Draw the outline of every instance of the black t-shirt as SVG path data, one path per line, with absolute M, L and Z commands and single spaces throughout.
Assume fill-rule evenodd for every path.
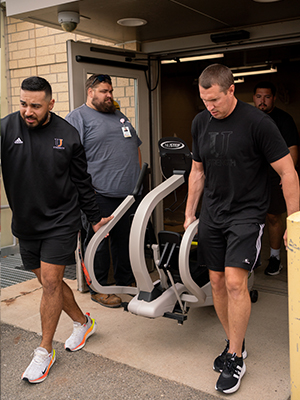
M 84 150 L 77 130 L 66 121 L 52 112 L 50 122 L 35 130 L 29 130 L 18 111 L 1 120 L 2 164 L 3 179 L 8 200 L 13 213 L 12 226 L 12 231 L 15 236 L 22 239 L 41 239 L 74 232 L 81 228 L 80 208 L 84 211 L 91 222 L 97 222 L 101 218 L 92 186 L 90 176 L 87 172 L 87 165 Z
M 193 159 L 204 164 L 205 181 L 201 213 L 201 220 L 211 226 L 227 226 L 231 224 L 246 223 L 264 223 L 269 203 L 268 168 L 269 163 L 275 162 L 289 153 L 288 149 L 277 127 L 271 118 L 251 105 L 238 101 L 234 111 L 225 119 L 216 119 L 206 110 L 198 114 L 193 121 L 192 125 L 193 145 Z
M 299 145 L 300 143 L 298 131 L 295 123 L 291 115 L 284 111 L 276 107 L 274 107 L 274 109 L 269 113 L 268 114 L 275 122 L 288 147 L 294 146 L 295 145 Z
M 278 128 L 288 147 L 294 146 L 298 146 L 300 143 L 299 136 L 296 125 L 291 115 L 284 111 L 274 106 L 274 109 L 268 114 L 275 122 Z M 275 186 L 279 185 L 281 180 L 278 174 L 270 166 L 269 172 L 270 174 L 271 184 Z

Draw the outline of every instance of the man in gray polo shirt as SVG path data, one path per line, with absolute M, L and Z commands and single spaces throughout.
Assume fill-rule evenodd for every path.
M 137 181 L 140 170 L 141 157 L 139 148 L 141 141 L 126 116 L 116 109 L 113 97 L 113 89 L 111 79 L 108 75 L 92 75 L 86 82 L 87 103 L 70 112 L 65 119 L 78 130 L 85 150 L 88 164 L 88 171 L 91 175 L 100 211 L 103 217 L 111 215 L 127 195 L 131 194 Z M 97 250 L 94 263 L 95 275 L 101 285 L 106 286 L 110 264 L 110 253 L 111 253 L 114 270 L 114 277 L 117 285 L 128 286 L 134 284 L 134 278 L 130 264 L 128 245 L 130 229 L 130 215 L 134 212 L 133 205 L 111 231 L 109 237 L 102 241 Z M 121 298 L 113 294 L 104 294 L 91 292 L 91 299 L 107 307 L 115 308 L 121 306 Z

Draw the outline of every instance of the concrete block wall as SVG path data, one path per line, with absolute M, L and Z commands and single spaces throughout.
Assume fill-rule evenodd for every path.
M 52 86 L 53 94 L 55 101 L 54 112 L 63 117 L 69 112 L 68 78 L 67 75 L 67 60 L 66 41 L 70 39 L 75 41 L 79 41 L 102 45 L 113 46 L 112 42 L 105 41 L 87 37 L 74 33 L 70 33 L 8 17 L 6 20 L 6 27 L 5 31 L 7 51 L 8 83 L 8 112 L 13 112 L 19 109 L 19 100 L 20 87 L 22 80 L 30 76 L 37 75 L 47 79 Z M 113 78 L 114 94 L 115 99 L 119 104 L 122 112 L 128 116 L 135 127 L 135 115 L 134 108 L 135 104 L 134 93 L 134 79 Z

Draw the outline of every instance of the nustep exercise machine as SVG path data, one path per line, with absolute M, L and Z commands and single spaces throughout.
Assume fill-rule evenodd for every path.
M 158 245 L 153 245 L 155 262 L 159 275 L 159 279 L 153 283 L 145 262 L 143 241 L 150 216 L 157 204 L 185 182 L 187 183 L 192 161 L 192 155 L 185 142 L 178 138 L 170 137 L 159 140 L 159 147 L 162 173 L 166 180 L 145 196 L 135 213 L 131 229 L 129 244 L 129 249 L 131 264 L 139 292 L 127 305 L 127 310 L 135 314 L 150 318 L 165 317 L 172 318 L 181 323 L 187 318 L 187 313 L 190 307 L 208 306 L 213 304 L 207 268 L 198 268 L 194 265 L 194 271 L 191 270 L 190 248 L 198 227 L 198 220 L 189 226 L 182 238 L 179 233 L 162 231 L 158 233 Z
M 187 229 L 182 236 L 175 232 L 162 231 L 158 233 L 158 244 L 152 245 L 155 264 L 160 278 L 153 283 L 147 267 L 145 257 L 145 236 L 149 220 L 153 211 L 159 202 L 187 181 L 192 162 L 192 155 L 185 142 L 178 138 L 170 137 L 159 140 L 159 147 L 162 173 L 166 180 L 148 193 L 141 202 L 136 211 L 132 223 L 129 241 L 129 250 L 131 266 L 138 287 L 112 286 L 101 286 L 95 277 L 93 263 L 97 247 L 106 235 L 124 214 L 135 200 L 134 195 L 128 196 L 113 214 L 114 218 L 93 236 L 86 250 L 85 259 L 85 265 L 91 280 L 91 288 L 95 291 L 101 293 L 123 293 L 134 295 L 133 299 L 124 308 L 134 314 L 150 318 L 165 317 L 177 320 L 180 325 L 185 321 L 190 308 L 201 307 L 213 305 L 211 289 L 207 268 L 197 266 L 197 261 L 191 257 L 191 246 L 197 232 L 199 220 L 194 221 Z M 253 282 L 253 274 L 251 274 L 248 281 L 248 287 L 251 293 Z M 256 297 L 251 295 L 252 301 Z M 144 178 L 140 177 L 139 182 Z

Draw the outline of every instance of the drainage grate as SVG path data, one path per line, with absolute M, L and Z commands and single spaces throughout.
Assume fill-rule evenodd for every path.
M 14 254 L 16 255 L 11 255 L 1 258 L 1 288 L 3 288 L 17 284 L 31 279 L 35 278 L 35 274 L 30 271 L 25 271 L 23 267 L 21 258 L 19 254 Z
M 1 288 L 4 288 L 10 286 L 32 279 L 36 277 L 34 273 L 30 271 L 24 270 L 20 254 L 10 255 L 5 257 L 1 257 Z M 76 265 L 71 265 L 66 267 L 64 276 L 65 278 L 75 280 L 76 278 Z

